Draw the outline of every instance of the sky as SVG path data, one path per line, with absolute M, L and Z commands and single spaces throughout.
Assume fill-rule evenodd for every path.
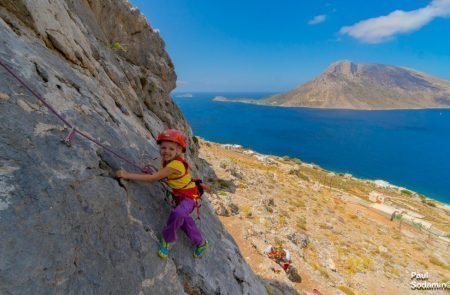
M 358 63 L 377 63 L 409 67 L 450 81 L 450 0 L 427 0 L 362 1 L 358 0 L 324 1 L 316 0 L 307 1 L 291 0 L 266 1 L 262 0 L 130 0 L 147 18 L 152 28 L 158 31 L 165 42 L 167 51 L 173 61 L 178 78 L 176 92 L 283 92 L 312 79 L 336 61 L 345 59 Z

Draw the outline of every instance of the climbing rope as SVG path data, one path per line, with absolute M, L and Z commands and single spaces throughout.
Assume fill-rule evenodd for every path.
M 138 169 L 143 173 L 147 174 L 151 174 L 158 170 L 152 164 L 145 166 L 141 166 L 110 148 L 83 132 L 77 129 L 74 125 L 70 123 L 53 107 L 39 94 L 35 91 L 20 77 L 0 58 L 0 65 L 13 77 L 24 87 L 36 98 L 40 101 L 70 129 L 69 134 L 62 140 L 69 146 L 77 133 L 78 134 L 88 140 L 101 147 L 109 153 L 126 162 Z M 164 190 L 168 190 L 164 183 L 165 182 L 160 181 L 164 189 Z

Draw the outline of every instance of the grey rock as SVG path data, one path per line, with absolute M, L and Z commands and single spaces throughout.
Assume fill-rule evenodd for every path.
M 263 204 L 270 207 L 274 207 L 275 205 L 275 203 L 274 198 L 268 198 L 263 200 Z
M 232 168 L 227 170 L 231 175 L 237 179 L 242 180 L 243 178 L 243 174 L 238 168 L 234 167 Z
M 310 240 L 308 236 L 304 234 L 296 232 L 292 233 L 289 233 L 286 237 L 293 243 L 301 248 L 306 248 L 310 242 Z
M 121 167 L 134 172 L 134 167 L 107 153 L 101 148 L 77 135 L 69 147 L 59 142 L 67 135 L 62 123 L 0 66 L 0 93 L 5 94 L 0 97 L 0 231 L 2 236 L 0 246 L 0 294 L 181 294 L 188 293 L 215 294 L 265 294 L 264 285 L 242 258 L 237 246 L 208 205 L 202 207 L 200 228 L 211 244 L 207 254 L 200 260 L 192 259 L 192 245 L 181 232 L 168 260 L 161 260 L 156 254 L 160 234 L 171 208 L 164 200 L 164 191 L 160 183 L 118 182 L 113 176 L 115 170 Z M 153 30 L 142 15 L 125 0 L 51 1 L 0 0 L 0 58 L 79 130 L 100 141 L 136 163 L 158 165 L 156 159 L 141 163 L 142 158 L 153 159 L 159 155 L 154 137 L 165 128 L 179 128 L 192 138 L 192 131 L 168 93 L 175 87 L 176 77 L 173 65 L 164 48 L 164 41 Z M 198 157 L 198 145 L 192 144 L 186 154 L 197 177 L 209 169 Z M 127 50 L 121 53 L 111 47 L 118 41 Z
M 290 266 L 287 271 L 287 275 L 290 281 L 297 283 L 301 283 L 302 281 L 301 277 L 297 270 L 294 266 Z
M 226 217 L 230 216 L 230 212 L 229 211 L 223 203 L 224 202 L 217 202 L 214 204 L 213 205 L 215 209 L 215 213 L 220 216 L 226 216 Z
M 231 212 L 231 215 L 235 215 L 239 214 L 240 211 L 238 206 L 237 205 L 233 203 L 229 203 L 228 207 Z

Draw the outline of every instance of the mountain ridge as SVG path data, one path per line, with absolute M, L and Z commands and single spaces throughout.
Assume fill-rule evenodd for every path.
M 267 105 L 311 107 L 320 108 L 365 109 L 371 110 L 384 109 L 411 109 L 434 108 L 450 108 L 450 82 L 440 79 L 419 71 L 403 67 L 379 64 L 357 64 L 346 60 L 333 63 L 319 76 L 285 93 L 279 94 L 263 99 L 259 103 Z
M 357 64 L 347 60 L 342 60 L 331 64 L 317 77 L 288 91 L 257 100 L 245 98 L 232 98 L 216 97 L 214 101 L 248 103 L 271 106 L 316 108 L 333 109 L 376 110 L 417 109 L 450 108 L 450 82 L 410 68 L 379 64 Z

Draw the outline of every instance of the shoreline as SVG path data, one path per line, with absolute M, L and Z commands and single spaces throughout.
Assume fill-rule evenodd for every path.
M 302 106 L 298 106 L 280 105 L 265 103 L 257 103 L 258 99 L 244 98 L 234 98 L 232 99 L 224 97 L 219 96 L 218 98 L 217 96 L 211 100 L 215 102 L 239 103 L 269 107 L 292 108 L 308 109 L 327 110 L 334 111 L 338 110 L 347 111 L 409 111 L 432 110 L 439 110 L 450 111 L 450 105 L 448 108 L 442 107 L 417 108 L 379 108 L 381 109 L 375 108 L 371 109 L 359 108 L 341 108 L 337 107 L 333 108 L 316 106 L 318 107 Z
M 300 165 L 312 168 L 315 167 L 320 170 L 328 172 L 327 173 L 341 176 L 365 183 L 370 183 L 380 188 L 384 188 L 393 189 L 399 191 L 406 191 L 410 192 L 412 196 L 421 198 L 424 198 L 426 202 L 435 202 L 437 207 L 450 211 L 450 202 L 445 202 L 438 199 L 433 198 L 417 192 L 409 187 L 401 186 L 393 184 L 386 180 L 382 179 L 372 179 L 359 177 L 354 175 L 347 172 L 340 172 L 335 170 L 331 170 L 324 168 L 317 164 L 305 162 L 301 159 L 293 157 L 287 156 L 280 156 L 267 154 L 263 154 L 250 149 L 238 144 L 230 144 L 211 141 L 205 139 L 199 136 L 195 136 L 205 142 L 213 144 L 217 144 L 226 149 L 231 149 L 240 150 L 244 153 L 253 155 L 257 158 L 263 159 L 272 157 L 282 159 L 289 159 L 294 161 L 299 160 L 302 164 Z

